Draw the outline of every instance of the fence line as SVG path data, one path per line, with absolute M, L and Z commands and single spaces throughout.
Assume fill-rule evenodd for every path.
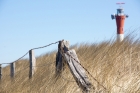
M 9 63 L 0 63 L 0 79 L 2 79 L 2 66 L 3 64 L 10 64 L 10 67 L 11 69 L 10 69 L 11 74 L 10 75 L 11 75 L 11 77 L 14 77 L 16 71 L 15 71 L 15 62 L 19 61 L 20 60 L 24 57 L 29 53 L 29 60 L 30 60 L 30 74 L 29 77 L 32 77 L 33 74 L 34 74 L 34 71 L 35 71 L 35 67 L 40 67 L 35 65 L 36 64 L 35 57 L 33 53 L 33 50 L 36 50 L 37 49 L 45 48 L 45 47 L 51 46 L 51 45 L 55 44 L 61 41 L 61 40 L 53 43 L 50 43 L 50 44 L 40 47 L 30 49 L 28 52 L 25 53 L 24 55 L 17 59 L 18 59 L 12 62 L 9 62 Z M 6 75 L 6 76 L 9 76 L 9 75 Z M 4 75 L 5 76 L 5 75 Z
M 36 50 L 36 49 L 44 48 L 49 46 L 58 43 L 59 41 L 56 42 L 55 43 L 52 43 L 41 47 L 33 48 L 29 50 Z M 21 57 L 14 61 L 9 63 L 0 63 L 0 64 L 8 64 L 19 61 L 21 59 L 24 57 L 29 53 L 29 51 L 24 54 L 23 56 L 20 57 Z M 61 40 L 60 40 L 61 41 Z

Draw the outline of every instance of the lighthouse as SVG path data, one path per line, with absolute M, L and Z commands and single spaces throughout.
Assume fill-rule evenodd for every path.
M 117 14 L 115 14 L 111 15 L 112 20 L 115 19 L 116 19 L 117 33 L 117 41 L 121 42 L 122 40 L 123 42 L 124 36 L 124 31 L 123 27 L 124 29 L 124 24 L 125 18 L 128 18 L 128 15 L 124 14 L 124 10 L 121 5 L 126 3 L 116 3 L 120 5 L 120 6 L 117 10 Z

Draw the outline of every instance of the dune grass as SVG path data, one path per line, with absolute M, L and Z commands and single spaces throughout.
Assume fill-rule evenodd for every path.
M 138 39 L 134 39 L 130 36 L 129 36 L 125 38 L 123 42 L 110 41 L 106 41 L 99 43 L 95 43 L 91 44 L 87 43 L 72 46 L 71 48 L 76 50 L 76 52 L 81 63 L 92 76 L 92 78 L 87 72 L 88 78 L 89 76 L 90 81 L 95 88 L 90 92 L 92 93 L 96 92 L 97 93 L 140 93 L 140 43 Z M 66 65 L 65 69 L 60 76 L 61 77 L 56 77 L 55 72 L 55 62 L 56 52 L 58 51 L 53 51 L 55 52 L 45 54 L 45 55 L 37 57 L 37 69 L 32 79 L 29 79 L 29 63 L 28 59 L 24 59 L 17 62 L 16 63 L 16 74 L 14 78 L 10 78 L 9 74 L 10 70 L 9 66 L 6 67 L 2 69 L 3 71 L 3 75 L 2 79 L 0 83 L 0 93 L 82 93 L 81 89 L 78 86 L 73 78 L 72 74 L 70 72 L 68 67 Z M 96 82 L 98 81 L 99 83 Z M 106 89 L 103 88 L 105 87 Z

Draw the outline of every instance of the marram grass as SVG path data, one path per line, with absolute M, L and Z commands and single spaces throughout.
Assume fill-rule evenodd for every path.
M 94 88 L 92 88 L 91 93 L 140 93 L 140 44 L 139 40 L 131 40 L 131 37 L 127 37 L 123 42 L 119 43 L 120 42 L 107 41 L 96 44 L 86 44 L 88 43 L 73 46 L 72 48 L 75 49 L 79 59 L 82 65 L 90 73 L 93 77 L 87 74 Z M 60 76 L 56 78 L 55 69 L 55 60 L 57 50 L 56 52 L 49 53 L 39 57 L 37 57 L 37 69 L 32 79 L 29 79 L 29 63 L 28 59 L 24 59 L 17 62 L 16 63 L 16 73 L 14 78 L 10 78 L 10 67 L 8 66 L 2 69 L 3 71 L 3 76 L 1 81 L 0 82 L 0 93 L 82 93 L 81 89 L 79 88 L 74 79 L 68 67 L 66 65 L 64 70 Z M 104 86 L 106 89 L 102 88 Z M 98 81 L 99 83 L 96 82 Z

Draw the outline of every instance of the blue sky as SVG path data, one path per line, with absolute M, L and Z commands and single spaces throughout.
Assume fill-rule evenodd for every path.
M 130 17 L 125 20 L 125 31 L 126 33 L 129 28 L 134 29 L 140 27 L 140 1 L 138 0 L 124 0 L 120 1 L 116 0 L 0 0 L 0 33 L 1 31 L 0 38 L 1 45 L 0 48 L 0 63 L 7 63 L 12 62 L 20 57 L 32 48 L 33 48 L 46 45 L 53 42 L 64 39 L 69 41 L 71 46 L 72 45 L 77 43 L 88 42 L 93 42 L 91 43 L 107 40 L 109 40 L 111 37 L 116 35 L 116 21 L 111 19 L 111 14 L 112 14 L 116 13 L 116 9 L 120 6 L 116 5 L 116 2 L 123 2 L 127 3 L 123 6 L 125 13 L 129 15 L 129 16 Z M 43 49 L 37 50 L 35 50 L 35 55 L 37 56 L 57 49 L 57 44 L 54 45 Z M 24 58 L 28 58 L 28 54 L 27 56 Z

